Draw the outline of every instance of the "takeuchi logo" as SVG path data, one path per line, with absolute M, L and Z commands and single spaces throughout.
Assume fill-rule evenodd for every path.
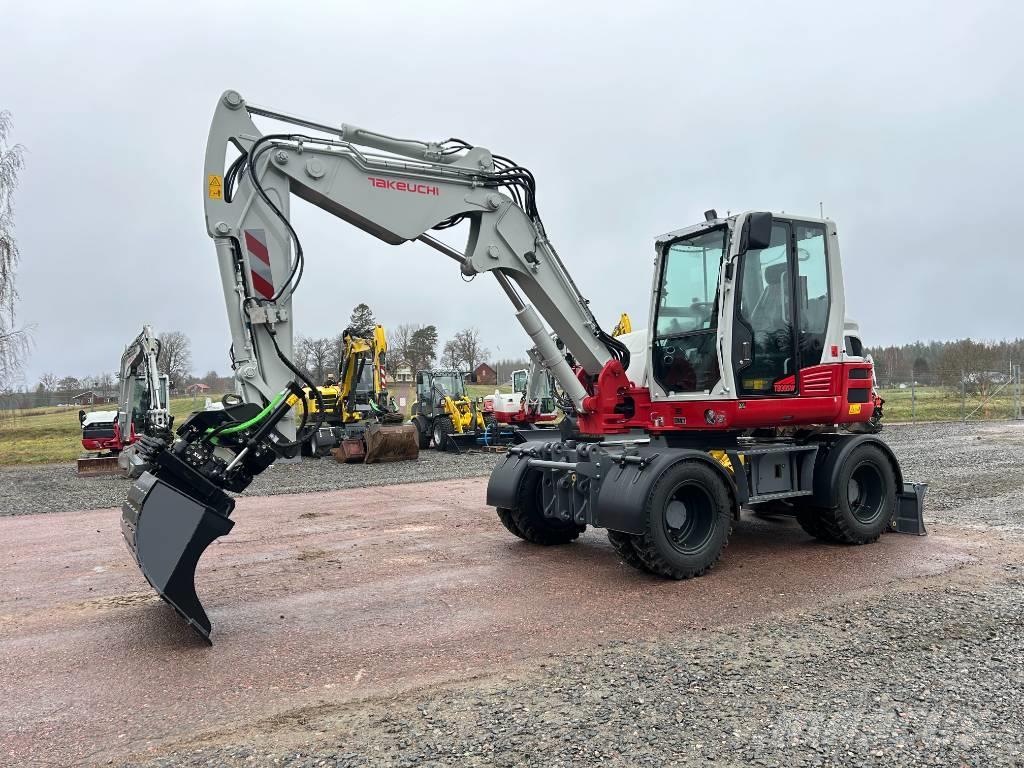
M 373 187 L 378 188 L 431 196 L 440 196 L 439 187 L 425 184 L 414 184 L 392 179 L 386 179 L 374 177 L 368 177 Z

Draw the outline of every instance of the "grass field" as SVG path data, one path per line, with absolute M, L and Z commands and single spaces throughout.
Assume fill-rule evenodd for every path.
M 41 463 L 72 462 L 82 454 L 80 422 L 78 416 L 79 407 L 75 406 L 40 408 L 3 412 L 0 416 L 0 465 L 11 465 Z M 171 400 L 170 407 L 177 424 L 190 413 L 204 406 L 205 399 L 180 398 Z M 493 393 L 496 387 L 485 385 L 467 385 L 468 392 L 474 398 Z M 117 404 L 107 404 L 85 409 L 89 411 L 115 410 Z M 411 399 L 407 399 L 406 416 L 411 406 Z M 510 391 L 510 387 L 504 386 L 501 391 Z M 217 401 L 220 395 L 213 395 L 212 400 Z
M 953 388 L 937 387 L 917 387 L 915 392 L 909 387 L 905 389 L 885 389 L 880 392 L 885 401 L 884 408 L 885 420 L 891 422 L 928 421 L 949 421 L 961 419 L 961 393 Z M 1013 388 L 1008 386 L 986 402 L 978 395 L 966 394 L 964 402 L 964 415 L 973 420 L 1014 418 L 1015 412 Z
M 83 451 L 81 444 L 81 428 L 78 415 L 79 408 L 75 406 L 31 409 L 4 413 L 0 419 L 0 465 L 60 462 L 76 460 Z M 172 400 L 170 404 L 172 413 L 176 421 L 185 417 L 192 411 L 205 405 L 203 399 L 182 398 Z M 86 411 L 116 410 L 116 403 L 87 408 Z

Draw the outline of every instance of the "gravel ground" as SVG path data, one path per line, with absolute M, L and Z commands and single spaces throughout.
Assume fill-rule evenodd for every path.
M 616 643 L 538 662 L 537 669 L 353 705 L 297 710 L 231 733 L 219 734 L 132 765 L 165 768 L 172 766 L 412 766 L 757 765 L 774 766 L 865 765 L 1024 765 L 1024 606 L 1024 566 L 985 564 L 805 612 L 790 612 L 765 621 L 677 636 L 654 643 Z M 1017 540 L 1024 527 L 1024 425 L 1011 422 L 967 425 L 948 424 L 890 428 L 884 434 L 902 460 L 907 478 L 930 482 L 927 518 L 947 534 L 952 526 L 988 530 L 977 535 Z
M 324 491 L 489 475 L 496 459 L 494 454 L 473 451 L 458 455 L 427 450 L 421 452 L 418 460 L 385 464 L 340 464 L 331 459 L 305 459 L 298 463 L 278 463 L 256 478 L 245 494 L 259 496 Z M 129 480 L 119 476 L 79 477 L 75 466 L 70 464 L 51 464 L 0 468 L 0 496 L 3 500 L 0 515 L 16 515 L 119 507 L 125 499 Z
M 614 645 L 542 664 L 532 675 L 483 679 L 468 685 L 357 706 L 294 712 L 271 722 L 256 724 L 256 733 L 221 744 L 136 764 L 151 768 L 177 766 L 450 766 L 719 765 L 810 766 L 833 765 L 1023 765 L 1024 617 L 1021 606 L 1024 567 L 1007 566 L 980 584 L 976 575 L 767 622 L 658 643 Z
M 988 422 L 889 426 L 882 434 L 898 455 L 908 480 L 929 482 L 925 518 L 965 525 L 1024 527 L 1024 509 L 1020 479 L 1024 473 L 1024 422 Z M 332 460 L 305 460 L 297 464 L 277 464 L 255 480 L 244 495 L 267 495 L 321 491 L 487 475 L 491 471 L 497 456 L 478 452 L 456 455 L 422 451 L 419 461 L 372 465 L 340 465 Z M 4 499 L 0 515 L 39 513 L 117 507 L 125 500 L 127 481 L 119 476 L 80 478 L 73 464 L 0 467 L 0 498 Z
M 313 706 L 180 743 L 125 765 L 164 768 L 172 766 L 497 766 L 826 765 L 1024 765 L 1024 566 L 985 562 L 938 577 L 922 578 L 883 592 L 858 593 L 802 612 L 792 610 L 767 620 L 676 634 L 656 642 L 615 642 L 537 661 L 535 668 L 351 704 Z M 1017 542 L 1024 531 L 1024 423 L 991 423 L 888 427 L 884 435 L 902 461 L 906 478 L 930 483 L 925 516 L 940 533 L 969 529 L 998 549 L 1000 539 Z M 253 483 L 250 494 L 292 493 L 487 474 L 496 458 L 488 453 L 458 457 L 425 452 L 417 463 L 348 467 L 324 460 L 277 466 Z M 125 480 L 117 478 L 78 479 L 71 466 L 0 469 L 0 488 L 8 514 L 117 506 L 123 499 Z

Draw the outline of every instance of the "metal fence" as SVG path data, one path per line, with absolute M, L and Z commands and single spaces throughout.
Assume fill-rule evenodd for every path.
M 96 396 L 75 401 L 75 397 L 81 394 L 81 390 L 64 392 L 40 391 L 0 393 L 0 411 L 19 411 L 62 406 L 78 408 L 83 408 L 87 410 L 109 406 L 116 402 L 117 393 L 113 391 L 95 391 Z
M 918 371 L 916 375 L 905 380 L 891 379 L 882 374 L 878 378 L 879 392 L 885 400 L 885 415 L 888 422 L 919 422 L 1018 419 L 1024 418 L 1022 411 L 1022 383 L 1021 364 L 1011 363 L 1003 370 L 966 371 L 962 369 Z

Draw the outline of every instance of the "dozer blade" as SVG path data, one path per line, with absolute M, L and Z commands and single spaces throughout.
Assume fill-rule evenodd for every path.
M 417 432 L 415 426 L 411 424 L 403 425 L 390 425 L 372 424 L 365 431 L 366 450 L 364 463 L 378 463 L 408 460 L 414 460 L 418 458 L 419 450 Z
M 228 516 L 235 503 L 219 490 L 204 503 L 147 471 L 134 481 L 122 509 L 122 532 L 130 550 L 144 576 L 161 597 L 168 603 L 205 639 L 210 643 L 211 624 L 195 590 L 195 571 L 201 555 L 214 540 L 230 531 L 234 523 Z

